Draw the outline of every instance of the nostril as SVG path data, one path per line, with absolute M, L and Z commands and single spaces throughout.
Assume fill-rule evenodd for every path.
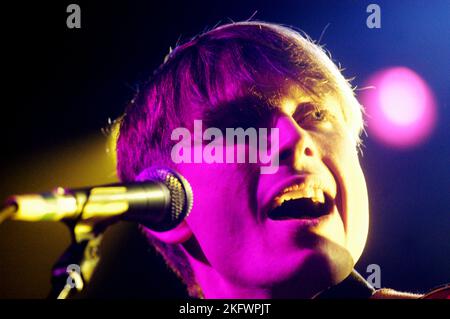
M 304 152 L 306 156 L 312 156 L 313 154 L 312 150 L 308 147 L 306 147 Z

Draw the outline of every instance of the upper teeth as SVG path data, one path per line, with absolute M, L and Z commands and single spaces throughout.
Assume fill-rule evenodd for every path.
M 302 198 L 309 198 L 315 203 L 321 203 L 321 204 L 325 203 L 325 198 L 323 190 L 318 187 L 314 186 L 307 186 L 304 184 L 299 185 L 294 185 L 287 188 L 283 190 L 282 194 L 275 198 L 275 206 L 280 206 L 284 201 Z

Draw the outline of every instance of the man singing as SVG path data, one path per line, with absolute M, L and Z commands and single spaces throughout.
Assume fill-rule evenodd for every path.
M 176 170 L 188 180 L 194 192 L 194 206 L 189 216 L 176 228 L 165 232 L 157 232 L 143 228 L 145 234 L 167 263 L 186 285 L 190 296 L 197 298 L 319 298 L 328 296 L 364 298 L 389 297 L 419 297 L 387 290 L 373 290 L 352 270 L 364 250 L 369 224 L 368 197 L 364 176 L 358 158 L 361 133 L 364 127 L 362 108 L 356 99 L 352 88 L 336 66 L 318 45 L 292 29 L 274 24 L 259 22 L 241 22 L 221 26 L 198 36 L 170 52 L 163 63 L 131 102 L 122 118 L 117 146 L 118 174 L 122 182 L 134 181 L 141 172 L 152 166 L 164 166 Z M 180 141 L 171 134 L 178 128 L 184 128 L 193 133 L 194 121 L 201 121 L 203 129 L 214 128 L 223 132 L 231 128 L 267 128 L 271 162 L 277 168 L 263 172 L 261 159 L 229 162 L 219 161 L 180 161 L 174 158 L 174 146 Z M 248 155 L 255 146 L 246 139 L 244 144 L 219 143 L 216 152 L 222 147 L 223 154 Z M 188 155 L 204 151 L 207 143 L 191 143 Z M 333 287 L 342 287 L 339 292 L 333 292 Z

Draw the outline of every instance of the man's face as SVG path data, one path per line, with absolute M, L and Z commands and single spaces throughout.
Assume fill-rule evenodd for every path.
M 272 150 L 272 156 L 279 156 L 279 168 L 275 174 L 261 174 L 260 165 L 244 163 L 180 164 L 177 169 L 190 181 L 194 194 L 194 208 L 186 220 L 204 256 L 202 261 L 209 265 L 225 282 L 248 289 L 281 289 L 302 284 L 313 293 L 345 278 L 350 272 L 363 251 L 368 229 L 368 205 L 367 192 L 354 141 L 344 121 L 339 100 L 331 95 L 313 99 L 293 85 L 276 99 L 276 108 L 272 115 L 274 127 L 279 129 L 279 150 Z

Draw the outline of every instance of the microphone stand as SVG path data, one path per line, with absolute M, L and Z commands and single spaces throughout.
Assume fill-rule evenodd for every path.
M 52 276 L 51 280 L 52 286 L 51 290 L 48 296 L 49 299 L 67 299 L 73 296 L 77 292 L 81 292 L 89 282 L 100 259 L 99 249 L 103 236 L 102 232 L 105 230 L 107 225 L 97 225 L 94 220 L 84 221 L 76 223 L 65 222 L 71 231 L 72 242 L 54 265 L 52 269 Z

